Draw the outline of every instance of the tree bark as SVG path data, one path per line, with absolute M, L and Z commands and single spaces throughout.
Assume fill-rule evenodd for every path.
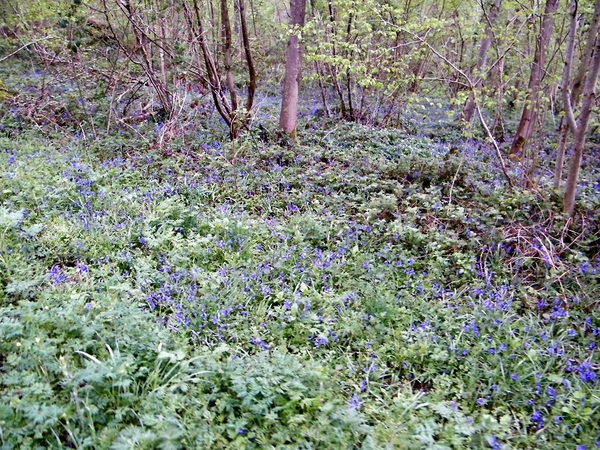
M 575 122 L 575 112 L 578 108 L 580 100 L 581 91 L 591 64 L 596 41 L 597 34 L 600 33 L 600 0 L 595 1 L 594 11 L 593 16 L 590 22 L 585 48 L 582 54 L 579 66 L 576 74 L 571 81 L 571 76 L 573 65 L 573 58 L 576 38 L 575 34 L 578 23 L 577 16 L 577 0 L 572 0 L 570 32 L 566 53 L 565 70 L 563 74 L 562 87 L 562 99 L 565 116 L 561 122 L 559 142 L 557 150 L 557 157 L 554 175 L 554 187 L 559 190 L 561 183 L 566 149 L 569 133 L 575 134 L 577 131 L 577 126 Z
M 563 211 L 569 215 L 573 215 L 574 211 L 576 192 L 583 153 L 590 116 L 595 102 L 595 88 L 600 70 L 600 33 L 595 29 L 595 46 L 593 56 L 589 70 L 586 75 L 582 94 L 583 100 L 579 118 L 574 136 L 574 149 L 572 158 L 570 164 L 564 199 Z
M 240 23 L 242 34 L 242 41 L 244 49 L 244 53 L 248 69 L 249 82 L 248 87 L 248 91 L 246 105 L 246 114 L 249 114 L 253 106 L 257 83 L 257 76 L 253 58 L 250 46 L 250 41 L 247 24 L 245 2 L 244 0 L 238 0 L 238 7 L 240 18 Z
M 356 120 L 356 116 L 353 101 L 353 93 L 351 76 L 351 72 L 349 67 L 348 67 L 345 74 L 346 80 L 346 89 L 348 105 L 348 110 L 347 117 L 343 118 L 352 121 Z M 353 26 L 353 21 L 354 17 L 352 12 L 349 13 L 346 28 L 346 36 L 345 41 L 347 49 L 344 53 L 346 57 L 351 62 L 353 58 L 351 47 L 351 34 Z
M 291 0 L 290 5 L 290 25 L 292 29 L 288 42 L 284 82 L 282 98 L 282 103 L 279 123 L 280 127 L 295 138 L 296 132 L 297 115 L 302 52 L 300 37 L 300 31 L 296 28 L 304 26 L 306 6 L 306 0 Z
M 549 44 L 554 23 L 554 14 L 557 10 L 559 4 L 559 0 L 547 0 L 544 11 L 540 33 L 536 38 L 536 44 L 528 88 L 528 93 L 514 140 L 509 153 L 515 157 L 520 157 L 533 131 L 536 122 L 540 99 L 541 84 L 545 62 L 546 50 Z
M 331 79 L 340 102 L 340 107 L 341 117 L 345 119 L 347 116 L 347 109 L 343 90 L 340 84 L 337 67 L 335 63 L 327 63 L 327 67 L 330 74 Z M 336 11 L 331 0 L 328 3 L 328 7 L 330 28 L 329 35 L 330 37 L 329 42 L 331 49 L 331 54 L 335 60 L 337 57 L 337 46 L 336 18 Z
M 483 83 L 483 73 L 487 60 L 487 52 L 493 40 L 493 26 L 503 0 L 495 0 L 490 6 L 489 13 L 483 12 L 486 19 L 485 36 L 481 43 L 478 55 L 475 74 L 476 78 L 468 99 L 463 109 L 462 116 L 463 121 L 470 122 L 475 111 L 476 93 L 481 87 Z
M 578 26 L 577 11 L 577 0 L 571 0 L 570 11 L 569 10 L 570 20 L 569 33 L 565 57 L 565 65 L 561 85 L 563 109 L 566 115 L 561 122 L 559 144 L 558 143 L 556 163 L 554 174 L 554 189 L 560 189 L 565 152 L 569 129 L 575 134 L 576 127 L 571 99 L 571 91 L 570 87 L 571 81 L 571 76 L 576 35 Z
M 573 105 L 577 104 L 583 85 L 585 76 L 589 67 L 590 62 L 592 58 L 595 45 L 595 37 L 600 29 L 600 2 L 596 1 L 595 4 L 593 16 L 590 22 L 589 32 L 582 58 L 582 62 L 574 78 L 571 96 L 571 101 Z
M 229 92 L 231 107 L 231 111 L 236 111 L 238 108 L 237 94 L 232 71 L 232 31 L 229 17 L 228 0 L 221 0 L 220 4 L 221 12 L 222 42 L 223 60 L 225 72 L 225 79 L 227 88 Z

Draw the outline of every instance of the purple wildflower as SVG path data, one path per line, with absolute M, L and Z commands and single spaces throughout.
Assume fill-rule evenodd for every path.
M 60 267 L 57 265 L 55 265 L 50 269 L 49 274 L 50 279 L 53 284 L 58 285 L 62 284 L 68 281 L 68 277 L 63 273 L 62 274 Z
M 360 398 L 357 394 L 353 394 L 353 395 L 348 405 L 350 409 L 355 411 L 359 409 L 362 404 L 362 400 Z
M 538 410 L 533 413 L 531 417 L 531 421 L 538 425 L 539 428 L 541 428 L 543 423 L 544 423 L 544 418 L 542 413 Z

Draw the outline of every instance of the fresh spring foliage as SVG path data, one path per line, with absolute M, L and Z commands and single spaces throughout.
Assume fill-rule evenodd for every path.
M 328 130 L 315 129 L 295 150 L 252 135 L 226 145 L 197 138 L 195 145 L 174 150 L 170 157 L 104 141 L 41 139 L 25 132 L 0 140 L 0 445 L 4 448 L 482 448 L 594 448 L 600 445 L 599 312 L 597 295 L 600 267 L 597 242 L 589 229 L 568 228 L 565 218 L 552 213 L 552 200 L 506 189 L 487 149 L 472 140 L 450 145 L 398 132 L 343 124 Z M 598 210 L 597 188 L 590 184 L 584 210 Z

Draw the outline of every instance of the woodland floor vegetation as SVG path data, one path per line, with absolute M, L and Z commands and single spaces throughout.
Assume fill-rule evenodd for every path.
M 561 197 L 550 186 L 552 169 L 543 165 L 532 175 L 514 165 L 511 177 L 534 177 L 528 188 L 508 187 L 493 151 L 477 133 L 468 136 L 449 120 L 441 104 L 408 111 L 396 128 L 379 128 L 319 118 L 315 108 L 304 105 L 296 145 L 274 132 L 271 97 L 257 93 L 258 112 L 249 131 L 231 142 L 213 110 L 199 116 L 166 145 L 155 145 L 161 131 L 160 118 L 151 116 L 110 129 L 102 104 L 108 100 L 90 89 L 83 105 L 80 86 L 65 78 L 62 85 L 42 71 L 3 66 L 4 84 L 12 99 L 3 101 L 0 111 L 0 442 L 1 448 L 394 448 L 591 449 L 600 446 L 600 359 L 597 346 L 600 333 L 600 169 L 591 156 L 583 174 L 575 216 L 561 214 Z M 552 137 L 539 148 L 553 152 Z

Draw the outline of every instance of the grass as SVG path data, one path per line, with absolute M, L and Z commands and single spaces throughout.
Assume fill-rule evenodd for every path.
M 313 128 L 294 149 L 251 135 L 227 145 L 201 135 L 186 144 L 173 143 L 169 157 L 154 150 L 136 150 L 139 142 L 125 135 L 89 141 L 81 137 L 43 138 L 27 132 L 12 132 L 0 139 L 0 396 L 0 443 L 3 448 L 494 448 L 590 449 L 600 446 L 599 334 L 597 220 L 592 214 L 600 202 L 592 182 L 585 188 L 576 224 L 558 214 L 554 196 L 507 190 L 488 149 L 474 141 L 445 144 L 395 131 L 340 124 L 330 129 Z

